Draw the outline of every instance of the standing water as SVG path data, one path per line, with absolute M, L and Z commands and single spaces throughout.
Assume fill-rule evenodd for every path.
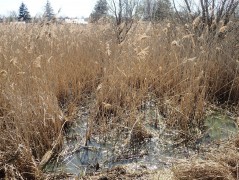
M 167 128 L 165 123 L 156 106 L 149 102 L 147 107 L 143 112 L 139 113 L 139 117 L 143 117 L 144 119 L 142 127 L 144 127 L 143 132 L 144 132 L 143 139 L 138 142 L 132 141 L 132 129 L 128 129 L 124 127 L 118 127 L 109 132 L 107 136 L 103 137 L 100 133 L 92 135 L 90 141 L 86 141 L 87 132 L 90 115 L 89 108 L 82 107 L 79 113 L 79 116 L 65 138 L 63 150 L 60 154 L 56 165 L 52 168 L 53 164 L 49 164 L 46 169 L 56 172 L 64 172 L 79 175 L 83 175 L 97 171 L 103 171 L 116 166 L 123 166 L 127 167 L 133 171 L 136 171 L 141 168 L 145 168 L 149 170 L 153 170 L 170 167 L 179 159 L 187 158 L 198 153 L 195 149 L 191 149 L 182 145 L 180 146 L 175 146 L 175 139 L 179 136 L 179 132 L 176 130 L 171 130 Z M 207 144 L 207 145 L 217 140 L 222 140 L 231 137 L 236 134 L 238 128 L 233 119 L 226 115 L 214 112 L 206 117 L 205 122 L 206 130 L 204 135 L 200 141 L 200 145 Z M 157 120 L 157 127 L 153 124 Z

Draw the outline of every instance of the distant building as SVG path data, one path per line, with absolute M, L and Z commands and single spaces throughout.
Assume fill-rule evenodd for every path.
M 74 24 L 88 24 L 87 20 L 86 22 L 84 18 L 65 18 L 64 21 L 65 23 Z
M 17 22 L 10 22 L 11 25 L 25 25 L 27 23 L 24 21 L 19 22 L 21 21 L 15 21 Z

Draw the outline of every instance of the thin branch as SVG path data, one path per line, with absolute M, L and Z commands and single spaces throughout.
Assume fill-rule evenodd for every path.
M 177 9 L 175 4 L 175 0 L 173 0 L 173 5 L 178 18 L 179 18 L 182 23 L 183 21 Z

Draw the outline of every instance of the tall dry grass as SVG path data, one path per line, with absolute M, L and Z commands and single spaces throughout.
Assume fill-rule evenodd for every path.
M 0 176 L 10 178 L 19 177 L 32 179 L 42 177 L 42 171 L 39 165 L 46 152 L 51 151 L 55 154 L 61 149 L 62 137 L 66 123 L 74 119 L 79 105 L 94 101 L 91 110 L 89 132 L 89 139 L 91 133 L 101 133 L 106 134 L 113 129 L 123 125 L 132 130 L 135 127 L 142 130 L 143 119 L 137 117 L 138 112 L 143 109 L 147 102 L 154 101 L 165 118 L 168 126 L 173 127 L 181 131 L 183 136 L 189 140 L 197 137 L 197 131 L 203 129 L 203 119 L 208 105 L 212 103 L 219 105 L 232 106 L 238 106 L 239 93 L 238 70 L 239 63 L 238 32 L 238 24 L 234 24 L 230 31 L 221 36 L 219 26 L 213 36 L 205 30 L 199 36 L 191 25 L 183 26 L 167 23 L 155 25 L 141 22 L 133 25 L 122 43 L 118 45 L 111 25 L 89 25 L 85 26 L 73 25 L 47 25 L 29 24 L 22 26 L 0 24 L 0 81 L 1 85 L 0 104 L 0 144 Z M 108 126 L 108 118 L 114 119 L 114 126 Z
M 101 58 L 97 51 L 91 51 L 97 48 L 93 40 L 90 42 L 87 36 L 82 38 L 77 28 L 73 29 L 64 27 L 31 25 L 23 26 L 1 25 L 1 55 L 1 114 L 1 136 L 0 140 L 1 144 L 1 172 L 9 168 L 15 168 L 19 175 L 25 178 L 31 178 L 40 176 L 38 166 L 44 154 L 50 150 L 57 152 L 61 146 L 63 126 L 65 121 L 70 118 L 70 114 L 75 113 L 75 106 L 90 94 L 97 85 L 97 82 L 101 72 L 100 66 L 97 62 Z M 12 163 L 15 166 L 5 166 Z

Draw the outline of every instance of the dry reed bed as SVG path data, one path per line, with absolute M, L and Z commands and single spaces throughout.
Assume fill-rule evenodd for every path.
M 45 153 L 50 150 L 57 152 L 61 149 L 63 127 L 66 120 L 72 120 L 77 112 L 77 108 L 80 103 L 87 103 L 88 98 L 96 100 L 91 112 L 92 124 L 96 121 L 101 125 L 100 130 L 107 134 L 108 129 L 107 122 L 108 115 L 113 116 L 117 127 L 117 123 L 132 128 L 135 124 L 138 111 L 146 101 L 154 99 L 159 107 L 161 112 L 167 119 L 167 124 L 182 131 L 184 136 L 189 139 L 199 136 L 197 129 L 203 129 L 203 117 L 208 104 L 215 103 L 238 106 L 239 91 L 238 72 L 238 25 L 234 25 L 232 31 L 227 33 L 225 37 L 211 37 L 206 31 L 199 35 L 190 26 L 186 28 L 175 24 L 167 24 L 157 25 L 138 23 L 133 26 L 123 43 L 117 45 L 111 25 L 90 25 L 86 26 L 70 25 L 47 25 L 27 24 L 26 26 L 0 25 L 0 45 L 0 81 L 1 85 L 0 104 L 0 144 L 0 173 L 3 177 L 4 172 L 12 172 L 24 178 L 41 177 L 41 170 L 38 166 Z M 14 174 L 5 174 L 10 178 L 14 176 Z
M 2 25 L 1 30 L 1 62 L 1 125 L 1 150 L 1 172 L 3 173 L 2 168 L 7 168 L 6 164 L 13 164 L 17 171 L 24 178 L 31 178 L 39 176 L 38 169 L 38 165 L 41 159 L 46 152 L 51 149 L 55 152 L 59 151 L 62 141 L 62 126 L 65 120 L 63 110 L 70 104 L 77 104 L 81 98 L 81 95 L 91 92 L 97 81 L 100 70 L 99 66 L 96 62 L 100 56 L 96 55 L 97 51 L 91 52 L 91 49 L 96 49 L 92 41 L 88 43 L 87 36 L 82 42 L 76 29 L 75 32 L 68 32 L 68 28 L 62 27 L 58 29 L 54 26 L 47 26 L 41 27 L 37 25 L 17 26 Z M 74 106 L 71 105 L 71 111 L 74 111 Z M 82 44 L 87 42 L 87 47 Z M 13 157 L 16 153 L 19 157 Z
M 191 159 L 182 161 L 172 169 L 175 177 L 178 177 L 175 179 L 209 179 L 207 180 L 216 179 L 229 180 L 238 179 L 239 175 L 238 170 L 238 162 L 239 158 L 238 149 L 238 143 L 237 145 L 238 138 L 236 138 L 236 139 L 226 143 L 222 143 L 220 147 L 216 149 L 212 149 L 211 152 L 207 153 L 203 158 L 204 159 L 195 157 Z

